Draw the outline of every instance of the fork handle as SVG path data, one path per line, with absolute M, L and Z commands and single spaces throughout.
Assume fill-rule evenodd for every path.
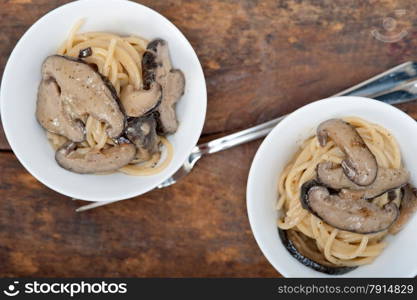
M 357 96 L 370 97 L 388 104 L 393 104 L 409 102 L 417 99 L 417 91 L 406 89 L 407 95 L 400 96 L 392 91 L 397 91 L 403 87 L 408 87 L 410 82 L 417 77 L 417 63 L 413 62 L 406 62 L 371 78 L 361 83 L 334 95 L 331 97 L 340 96 L 346 96 L 351 95 Z M 280 121 L 288 115 L 284 115 L 275 119 L 247 129 L 199 145 L 194 148 L 193 152 L 200 157 L 204 155 L 214 153 L 234 147 L 266 136 Z
M 284 119 L 288 115 L 285 115 L 269 121 L 253 127 L 225 136 L 197 146 L 199 151 L 203 155 L 218 152 L 224 150 L 258 139 L 267 135 L 280 121 Z

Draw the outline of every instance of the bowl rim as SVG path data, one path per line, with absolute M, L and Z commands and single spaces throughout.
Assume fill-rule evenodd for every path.
M 252 161 L 247 180 L 246 197 L 247 214 L 251 230 L 254 238 L 258 246 L 262 253 L 275 270 L 285 277 L 305 277 L 306 274 L 300 274 L 294 275 L 295 272 L 288 269 L 286 265 L 281 263 L 283 258 L 279 260 L 275 259 L 274 255 L 266 245 L 257 225 L 257 219 L 255 216 L 255 210 L 256 202 L 253 195 L 256 184 L 255 173 L 263 157 L 263 153 L 267 151 L 266 149 L 278 138 L 277 133 L 281 128 L 287 126 L 288 123 L 292 123 L 299 115 L 315 106 L 332 101 L 345 101 L 349 102 L 354 101 L 359 101 L 366 102 L 371 105 L 389 107 L 401 115 L 406 119 L 413 122 L 417 128 L 416 121 L 410 116 L 396 107 L 377 100 L 364 97 L 354 96 L 339 96 L 335 97 L 330 97 L 311 102 L 299 108 L 291 113 L 278 124 L 271 131 L 262 142 L 257 151 Z M 356 277 L 354 276 L 349 276 L 349 273 L 342 276 L 338 276 L 326 274 L 315 271 L 318 275 L 313 277 L 331 277 L 335 278 L 346 277 Z M 415 266 L 411 274 L 406 274 L 403 276 L 414 277 L 417 273 L 417 266 Z M 306 272 L 311 269 L 294 260 L 294 262 L 303 266 L 301 273 Z
M 123 200 L 139 196 L 148 192 L 154 189 L 162 182 L 169 178 L 181 167 L 182 163 L 160 178 L 157 184 L 154 184 L 142 192 L 125 192 L 119 196 L 88 196 L 88 200 L 77 191 L 70 191 L 55 187 L 47 178 L 40 176 L 36 169 L 22 157 L 20 151 L 15 151 L 16 147 L 14 142 L 14 138 L 9 135 L 7 122 L 6 124 L 4 120 L 5 111 L 4 107 L 5 103 L 5 79 L 11 77 L 11 65 L 16 62 L 16 49 L 20 49 L 25 42 L 37 27 L 48 20 L 50 16 L 57 14 L 66 9 L 100 1 L 100 6 L 116 4 L 135 7 L 142 10 L 147 11 L 155 15 L 163 22 L 167 23 L 178 34 L 178 38 L 182 39 L 192 51 L 193 59 L 196 63 L 195 68 L 202 80 L 198 82 L 202 89 L 200 92 L 202 97 L 200 108 L 202 117 L 199 124 L 195 124 L 193 137 L 195 141 L 188 148 L 184 153 L 184 161 L 198 142 L 200 136 L 204 127 L 207 109 L 207 87 L 203 69 L 200 61 L 194 49 L 191 44 L 179 28 L 167 18 L 155 10 L 142 4 L 127 0 L 109 0 L 105 1 L 95 0 L 77 0 L 59 6 L 47 12 L 32 24 L 23 34 L 18 40 L 8 58 L 6 63 L 0 85 L 0 113 L 5 135 L 13 153 L 26 170 L 41 183 L 50 189 L 70 198 L 81 199 L 85 201 L 114 201 Z

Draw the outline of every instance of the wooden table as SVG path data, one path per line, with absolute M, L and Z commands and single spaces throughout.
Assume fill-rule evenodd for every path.
M 246 214 L 245 193 L 247 176 L 251 161 L 261 141 L 251 143 L 202 159 L 191 175 L 174 186 L 111 205 L 83 213 L 75 213 L 74 209 L 84 203 L 72 200 L 45 187 L 29 174 L 18 162 L 2 134 L 0 144 L 0 276 L 92 276 L 221 277 L 273 277 L 280 276 L 263 257 L 252 235 Z M 230 1 L 203 1 L 149 0 L 142 3 L 164 15 L 180 28 L 193 45 L 203 66 L 207 82 L 208 96 L 208 110 L 202 140 L 206 140 L 263 122 L 294 110 L 307 103 L 336 93 L 388 68 L 408 60 L 417 60 L 417 32 L 414 26 L 417 15 L 414 0 L 356 1 L 331 0 L 285 1 L 262 0 Z M 60 0 L 0 0 L 0 73 L 14 45 L 29 26 L 48 11 L 68 1 Z M 382 24 L 385 17 L 397 19 L 396 28 L 391 33 L 407 30 L 405 38 L 393 43 L 380 42 L 371 33 L 372 28 L 387 33 Z M 417 104 L 407 104 L 399 107 L 417 119 Z

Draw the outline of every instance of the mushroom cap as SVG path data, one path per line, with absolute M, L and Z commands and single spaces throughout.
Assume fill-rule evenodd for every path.
M 378 167 L 376 159 L 354 127 L 348 123 L 340 119 L 331 119 L 321 123 L 317 129 L 317 137 L 321 146 L 325 146 L 329 137 L 331 138 L 338 147 L 344 152 L 347 157 L 343 160 L 341 165 L 347 177 L 352 181 L 358 185 L 365 186 L 370 185 L 376 178 L 378 170 Z
M 162 97 L 162 90 L 160 85 L 155 82 L 150 85 L 150 88 L 147 90 L 135 90 L 133 86 L 129 85 L 123 88 L 120 96 L 121 102 L 123 106 L 125 112 L 128 117 L 141 117 L 154 109 L 160 104 Z
M 323 254 L 317 247 L 316 242 L 302 233 L 294 230 L 286 230 L 278 229 L 279 235 L 282 242 L 289 253 L 296 259 L 304 265 L 315 270 L 323 273 L 335 275 L 339 275 L 347 273 L 356 268 L 357 267 L 345 267 L 337 266 L 331 263 L 326 260 Z
M 36 116 L 38 121 L 41 125 L 43 127 L 50 132 L 64 136 L 73 141 L 80 142 L 84 140 L 85 138 L 84 126 L 81 120 L 72 117 L 68 112 L 69 108 L 60 98 L 60 88 L 55 80 L 52 78 L 47 80 L 43 80 L 38 89 L 38 97 L 36 111 Z
M 326 161 L 317 165 L 316 171 L 317 173 L 317 180 L 325 186 L 335 190 L 346 189 L 358 191 L 361 191 L 365 199 L 371 199 L 379 196 L 391 190 L 394 190 L 403 186 L 409 181 L 410 176 L 408 171 L 402 168 L 400 169 L 396 169 L 379 167 L 377 176 L 373 183 L 367 186 L 361 186 L 356 184 L 349 179 L 344 172 L 343 168 L 341 166 L 328 161 Z
M 156 121 L 153 114 L 151 114 L 138 118 L 129 118 L 127 124 L 125 131 L 126 136 L 136 147 L 138 151 L 137 156 L 141 159 L 146 160 L 150 159 L 152 155 L 158 151 L 159 140 L 156 131 Z
M 390 227 L 395 221 L 399 214 L 398 206 L 391 202 L 387 204 L 382 208 L 368 201 L 357 194 L 343 191 L 338 194 L 331 194 L 327 188 L 321 185 L 317 181 L 313 180 L 303 184 L 301 191 L 301 202 L 304 208 L 308 210 L 328 224 L 336 228 L 347 231 L 364 234 L 380 232 Z
M 180 70 L 176 69 L 177 70 L 171 70 L 167 76 L 165 88 L 163 91 L 163 99 L 158 109 L 158 113 L 159 117 L 158 122 L 158 131 L 166 134 L 176 132 L 178 125 L 178 121 L 176 116 L 175 105 L 182 95 L 183 95 L 185 86 L 185 78 L 183 74 Z
M 417 190 L 409 184 L 402 188 L 402 196 L 400 208 L 400 213 L 399 217 L 390 228 L 389 231 L 391 234 L 395 234 L 399 232 L 414 214 L 417 210 Z
M 177 69 L 172 69 L 172 65 L 169 54 L 168 44 L 163 40 L 158 39 L 151 41 L 148 45 L 147 50 L 143 56 L 142 63 L 144 86 L 146 90 L 153 82 L 157 82 L 162 88 L 162 99 L 157 111 L 158 121 L 158 131 L 163 134 L 174 133 L 178 127 L 178 123 L 175 110 L 175 105 L 180 98 L 184 94 L 185 86 L 185 78 L 183 73 Z
M 62 167 L 70 171 L 82 174 L 95 173 L 114 171 L 126 165 L 133 160 L 136 154 L 136 149 L 132 143 L 124 143 L 101 150 L 95 150 L 93 149 L 86 153 L 81 153 L 77 152 L 77 143 L 72 142 L 68 142 L 56 151 L 55 158 L 58 164 Z
M 81 49 L 79 52 L 78 58 L 80 59 L 88 57 L 92 55 L 93 54 L 92 49 L 91 47 L 86 47 L 88 48 Z
M 81 122 L 89 115 L 107 124 L 107 133 L 110 138 L 117 138 L 122 132 L 124 128 L 124 115 L 121 110 L 119 104 L 119 100 L 114 89 L 110 83 L 90 66 L 82 61 L 68 57 L 57 55 L 53 55 L 48 57 L 44 62 L 42 68 L 42 80 L 39 88 L 36 113 L 39 123 L 48 131 L 62 135 L 73 141 L 79 142 L 84 140 L 85 136 L 84 127 Z

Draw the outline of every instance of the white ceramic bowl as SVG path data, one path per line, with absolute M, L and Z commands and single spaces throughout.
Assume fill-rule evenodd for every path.
M 125 199 L 142 194 L 152 189 L 169 177 L 180 167 L 197 142 L 204 123 L 207 101 L 205 80 L 200 63 L 191 45 L 180 31 L 164 17 L 151 9 L 139 4 L 123 0 L 81 0 L 64 5 L 50 12 L 37 21 L 20 39 L 7 62 L 1 86 L 1 115 L 4 129 L 8 140 L 17 158 L 31 174 L 48 187 L 62 194 L 79 199 L 95 201 L 103 201 Z M 174 67 L 181 69 L 185 75 L 186 81 L 185 93 L 177 106 L 177 113 L 180 124 L 177 132 L 169 137 L 175 151 L 173 159 L 169 166 L 158 175 L 136 177 L 119 173 L 108 175 L 81 175 L 69 172 L 58 166 L 54 159 L 54 153 L 46 138 L 45 132 L 35 119 L 35 110 L 38 85 L 41 79 L 41 64 L 47 56 L 55 53 L 57 49 L 66 38 L 72 26 L 81 18 L 85 18 L 86 22 L 80 31 L 107 31 L 125 35 L 126 34 L 138 35 L 150 39 L 158 37 L 168 41 Z
M 305 139 L 315 134 L 315 130 L 320 123 L 327 119 L 348 116 L 357 116 L 381 125 L 390 131 L 398 141 L 402 154 L 404 164 L 411 174 L 411 181 L 412 185 L 417 185 L 417 161 L 416 157 L 417 149 L 417 123 L 408 115 L 392 106 L 371 99 L 356 97 L 337 97 L 314 102 L 299 109 L 292 113 L 276 126 L 263 142 L 257 152 L 250 170 L 247 189 L 247 207 L 250 224 L 256 240 L 263 253 L 276 270 L 286 277 L 332 277 L 313 270 L 303 265 L 290 255 L 284 247 L 278 235 L 276 223 L 278 214 L 274 209 L 278 195 L 277 188 L 278 177 L 285 166 Z M 416 232 L 417 224 L 417 213 L 400 233 L 394 236 L 387 237 L 388 245 L 382 253 L 372 264 L 360 267 L 340 277 L 411 277 L 417 275 L 417 236 Z

